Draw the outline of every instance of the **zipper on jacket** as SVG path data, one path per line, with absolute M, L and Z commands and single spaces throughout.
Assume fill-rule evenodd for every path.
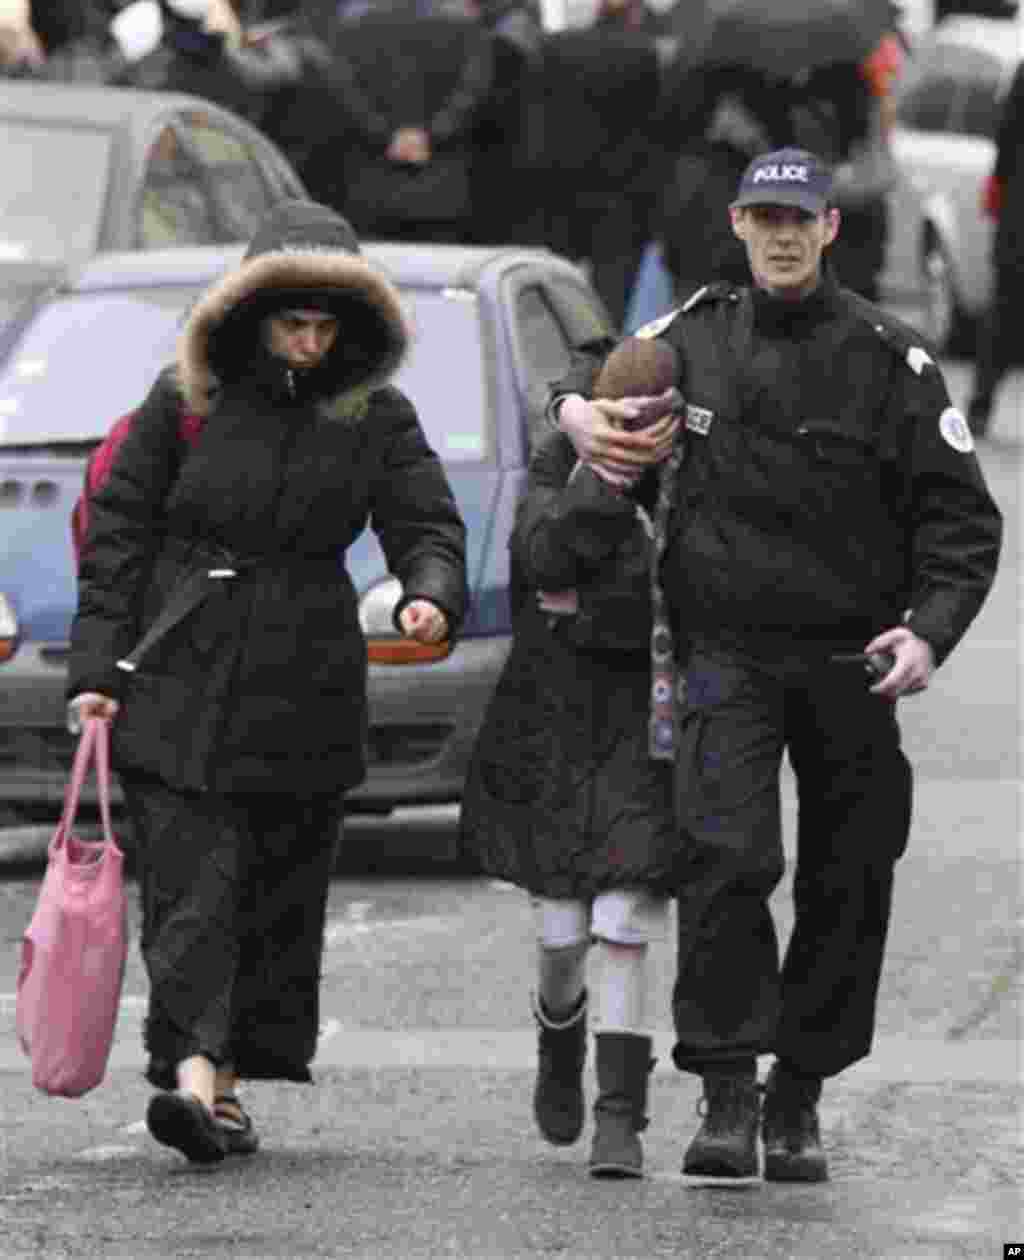
M 271 526 L 276 526 L 281 503 L 284 496 L 288 464 L 300 435 L 302 426 L 301 422 L 288 424 L 279 450 L 278 469 L 278 479 L 272 502 L 270 516 Z M 211 791 L 210 782 L 217 774 L 219 756 L 224 734 L 231 716 L 225 704 L 219 717 L 218 724 L 211 742 L 201 789 L 203 793 Z M 249 635 L 254 609 L 251 602 L 244 616 L 244 626 L 239 635 L 242 647 L 232 669 L 232 677 L 236 675 L 240 665 L 242 651 Z M 294 375 L 289 367 L 286 371 L 286 382 L 294 394 Z M 224 693 L 225 698 L 230 694 L 232 679 L 230 676 Z
M 285 370 L 285 378 L 288 390 L 293 400 L 296 396 L 294 370 L 288 366 Z

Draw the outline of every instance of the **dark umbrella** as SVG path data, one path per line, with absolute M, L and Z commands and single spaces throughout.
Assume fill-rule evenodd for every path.
M 781 78 L 793 78 L 816 67 L 836 63 L 860 62 L 872 51 L 884 33 L 892 29 L 892 8 L 889 0 L 702 0 L 679 0 L 673 12 L 673 23 L 680 42 L 680 52 L 688 64 L 741 64 Z

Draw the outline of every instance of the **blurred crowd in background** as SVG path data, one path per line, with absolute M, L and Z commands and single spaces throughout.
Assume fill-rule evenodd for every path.
M 893 120 L 893 97 L 908 48 L 897 5 L 885 5 L 892 21 L 867 55 L 781 76 L 752 64 L 695 63 L 681 16 L 689 1 L 657 10 L 641 0 L 600 0 L 589 24 L 551 32 L 531 0 L 0 0 L 0 63 L 6 76 L 192 92 L 241 113 L 281 147 L 315 198 L 341 210 L 367 238 L 545 245 L 585 263 L 614 320 L 623 324 L 644 265 L 654 250 L 675 294 L 684 296 L 713 276 L 747 282 L 746 254 L 731 232 L 725 209 L 747 162 L 757 153 L 790 145 L 813 149 L 835 165 L 844 226 L 831 258 L 842 282 L 873 298 L 886 253 L 886 194 L 894 174 L 887 139 Z

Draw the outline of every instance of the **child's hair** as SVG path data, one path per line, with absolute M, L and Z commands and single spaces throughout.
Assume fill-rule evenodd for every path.
M 661 339 L 630 336 L 621 341 L 605 360 L 594 383 L 592 393 L 595 398 L 618 399 L 633 396 L 658 396 L 677 384 L 679 373 L 679 357 L 670 344 Z
M 632 397 L 645 397 L 649 400 L 635 417 L 615 423 L 615 427 L 636 430 L 648 427 L 667 415 L 679 412 L 683 405 L 683 398 L 676 385 L 679 374 L 679 356 L 672 346 L 662 340 L 632 336 L 624 339 L 606 358 L 594 383 L 592 396 L 611 400 Z

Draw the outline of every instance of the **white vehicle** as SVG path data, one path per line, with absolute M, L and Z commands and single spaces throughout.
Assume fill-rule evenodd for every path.
M 994 223 L 980 211 L 983 184 L 992 171 L 996 154 L 995 137 L 1004 98 L 1017 65 L 1024 52 L 1024 24 L 1020 18 L 947 18 L 916 42 L 901 85 L 891 145 L 900 177 L 890 195 L 890 233 L 886 267 L 880 283 L 887 298 L 920 300 L 923 305 L 923 330 L 941 349 L 952 351 L 969 349 L 976 321 L 988 303 L 992 287 L 990 255 Z

